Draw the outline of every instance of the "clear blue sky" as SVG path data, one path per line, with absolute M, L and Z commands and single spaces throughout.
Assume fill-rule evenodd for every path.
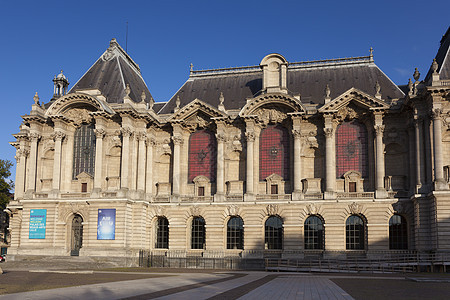
M 167 101 L 188 78 L 189 63 L 193 63 L 196 69 L 257 65 L 266 54 L 274 52 L 281 53 L 289 62 L 368 55 L 370 46 L 374 48 L 375 63 L 397 84 L 406 84 L 416 66 L 424 77 L 438 49 L 440 39 L 450 24 L 450 0 L 408 1 L 260 1 L 232 0 L 222 1 L 206 0 L 174 1 L 170 0 L 160 1 L 14 1 L 0 0 L 0 93 L 2 108 L 0 143 L 0 158 L 14 161 L 15 149 L 7 143 L 14 140 L 11 134 L 18 132 L 21 121 L 20 116 L 30 112 L 35 92 L 39 93 L 41 101 L 48 102 L 53 92 L 52 78 L 62 69 L 72 85 L 80 78 L 105 50 L 114 36 L 125 49 L 126 22 L 129 22 L 128 53 L 140 65 L 143 77 L 156 101 Z

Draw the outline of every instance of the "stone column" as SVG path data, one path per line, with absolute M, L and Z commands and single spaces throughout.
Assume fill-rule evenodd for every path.
M 217 167 L 216 184 L 216 188 L 217 194 L 221 194 L 220 195 L 224 194 L 224 184 L 225 186 L 224 178 L 224 174 L 225 170 L 224 165 L 224 149 L 225 135 L 222 133 L 218 133 L 216 134 L 217 146 Z
M 147 158 L 146 165 L 147 163 L 146 174 L 146 193 L 152 195 L 153 191 L 153 147 L 154 149 L 155 142 L 154 138 L 148 138 L 147 141 Z
M 414 127 L 411 125 L 408 129 L 409 149 L 409 162 L 410 160 L 409 167 L 409 189 L 412 193 L 415 189 L 415 154 L 416 154 L 414 150 L 415 146 L 414 137 Z
M 416 162 L 416 192 L 415 190 L 416 194 L 422 185 L 421 178 L 421 147 L 420 128 L 421 122 L 418 118 L 414 120 L 415 134 L 415 142 L 416 158 L 415 156 Z
M 302 184 L 301 180 L 302 176 L 301 152 L 301 131 L 297 129 L 292 129 L 292 133 L 294 137 L 294 170 L 293 175 L 294 173 L 294 193 L 301 193 L 302 188 Z
M 147 137 L 146 133 L 145 132 L 141 132 L 137 134 L 139 152 L 138 153 L 138 167 L 137 188 L 138 190 L 143 192 L 145 188 L 145 184 L 146 182 L 145 178 L 146 174 L 145 170 L 146 168 L 146 148 L 145 144 Z
M 247 147 L 246 168 L 246 194 L 253 195 L 254 193 L 254 142 L 256 137 L 254 132 L 246 132 L 245 134 L 247 141 Z
M 375 128 L 376 140 L 376 194 L 376 198 L 384 198 L 387 196 L 385 187 L 384 186 L 385 169 L 385 165 L 383 141 L 383 134 L 385 126 L 383 125 L 375 125 L 374 130 Z
M 181 146 L 183 143 L 183 139 L 181 135 L 175 135 L 177 136 L 172 136 L 172 138 L 174 146 L 173 167 L 172 193 L 174 197 L 178 197 L 180 196 L 181 174 L 180 166 L 181 150 Z
M 103 168 L 103 139 L 106 133 L 104 129 L 103 128 L 99 128 L 94 130 L 96 137 L 95 161 L 94 182 L 94 190 L 100 192 L 103 178 L 102 170 Z
M 434 152 L 434 166 L 435 188 L 437 190 L 444 189 L 448 189 L 448 185 L 445 183 L 443 169 L 443 164 L 442 141 L 442 122 L 441 118 L 442 110 L 440 109 L 434 109 L 432 113 L 433 121 L 433 136 L 434 148 L 433 146 Z
M 329 128 L 324 128 L 325 137 L 326 139 L 325 143 L 326 149 L 326 185 L 325 198 L 334 198 L 334 195 L 336 183 L 336 173 L 335 150 L 334 152 L 335 144 L 335 129 L 331 127 L 327 127 Z
M 52 189 L 57 192 L 58 192 L 60 188 L 61 168 L 61 155 L 62 141 L 65 137 L 65 133 L 61 131 L 55 131 L 53 135 L 53 138 L 55 142 L 54 163 L 53 168 Z
M 17 164 L 15 182 L 15 191 L 14 198 L 15 200 L 22 199 L 24 195 L 25 189 L 26 164 L 26 159 L 29 153 L 29 151 L 23 146 L 19 146 L 21 147 L 16 150 L 16 156 L 15 156 Z
M 126 127 L 122 127 L 121 129 L 123 141 L 122 139 L 122 154 L 121 175 L 121 189 L 128 189 L 129 187 L 129 182 L 128 178 L 129 166 L 130 144 L 130 138 L 132 134 L 132 132 L 130 128 Z
M 30 148 L 30 157 L 28 174 L 27 175 L 28 179 L 27 181 L 28 185 L 27 190 L 31 192 L 35 192 L 36 190 L 36 178 L 37 160 L 38 142 L 40 138 L 39 134 L 35 132 L 31 132 L 30 135 L 30 139 L 31 143 Z

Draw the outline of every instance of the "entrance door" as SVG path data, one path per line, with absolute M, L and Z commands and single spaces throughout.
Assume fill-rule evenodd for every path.
M 79 251 L 82 246 L 83 230 L 83 226 L 82 224 L 83 220 L 81 216 L 79 215 L 75 215 L 72 222 L 71 239 L 71 256 L 77 256 L 79 255 Z

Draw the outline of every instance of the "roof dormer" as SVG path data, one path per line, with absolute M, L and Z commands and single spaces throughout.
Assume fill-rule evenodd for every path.
M 262 91 L 268 93 L 287 93 L 287 69 L 288 63 L 282 55 L 278 54 L 269 54 L 262 59 L 260 66 L 263 71 L 263 86 Z

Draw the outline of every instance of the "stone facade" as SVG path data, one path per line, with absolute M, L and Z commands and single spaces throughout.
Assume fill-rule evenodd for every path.
M 284 257 L 301 257 L 313 253 L 332 256 L 355 252 L 364 254 L 405 251 L 450 251 L 450 245 L 450 79 L 445 68 L 449 68 L 450 58 L 440 59 L 440 66 L 435 60 L 426 78 L 419 82 L 419 75 L 407 86 L 396 86 L 376 67 L 372 55 L 348 59 L 290 63 L 279 54 L 269 54 L 255 67 L 198 71 L 192 70 L 188 81 L 168 103 L 155 103 L 143 82 L 139 68 L 114 39 L 107 50 L 86 75 L 66 94 L 68 81 L 61 73 L 55 80 L 55 95 L 49 103 L 43 105 L 36 94 L 30 114 L 23 116 L 24 121 L 13 145 L 17 150 L 16 188 L 14 201 L 9 204 L 11 245 L 7 253 L 15 255 L 135 256 L 141 249 L 169 255 Z M 215 174 L 204 172 L 189 181 L 193 163 L 191 136 L 198 131 L 210 132 L 214 142 L 214 151 L 199 152 L 199 162 L 210 158 Z M 262 133 L 268 128 L 278 128 L 287 135 L 283 157 L 275 147 L 266 154 Z M 315 248 L 306 247 L 305 222 L 309 216 L 318 216 L 322 222 L 321 244 Z M 406 226 L 406 247 L 397 248 L 390 245 L 390 220 L 395 215 L 402 216 Z M 115 209 L 114 238 L 105 240 L 98 237 L 100 210 Z M 345 128 L 341 124 L 349 124 L 361 132 L 361 148 L 349 148 L 343 159 L 340 143 Z M 228 246 L 228 221 L 237 215 L 243 220 L 243 249 Z M 119 72 L 108 65 L 120 63 L 123 81 L 108 90 L 101 84 L 96 69 Z M 33 238 L 30 232 L 31 210 L 46 209 L 45 238 Z M 265 222 L 274 215 L 282 221 L 282 246 L 273 248 L 267 236 L 273 228 Z M 360 248 L 349 246 L 349 219 L 353 215 L 363 222 Z M 203 217 L 205 236 L 200 249 L 193 249 L 193 219 Z M 158 248 L 159 221 L 162 216 L 168 220 L 168 247 Z M 262 179 L 261 170 L 272 170 L 265 156 L 282 159 L 283 174 L 276 172 Z M 349 86 L 341 82 L 361 69 L 362 75 Z M 354 151 L 362 151 L 357 167 L 348 167 Z M 91 144 L 80 140 L 81 129 L 91 132 Z M 195 84 L 204 85 L 204 96 L 194 97 Z M 74 233 L 75 216 L 82 218 L 80 233 Z M 442 40 L 440 52 L 448 50 L 449 32 Z M 238 90 L 247 88 L 251 95 L 245 98 Z M 310 83 L 306 74 L 320 74 Z M 74 239 L 79 239 L 80 247 L 74 252 Z M 335 72 L 334 81 L 324 72 Z

